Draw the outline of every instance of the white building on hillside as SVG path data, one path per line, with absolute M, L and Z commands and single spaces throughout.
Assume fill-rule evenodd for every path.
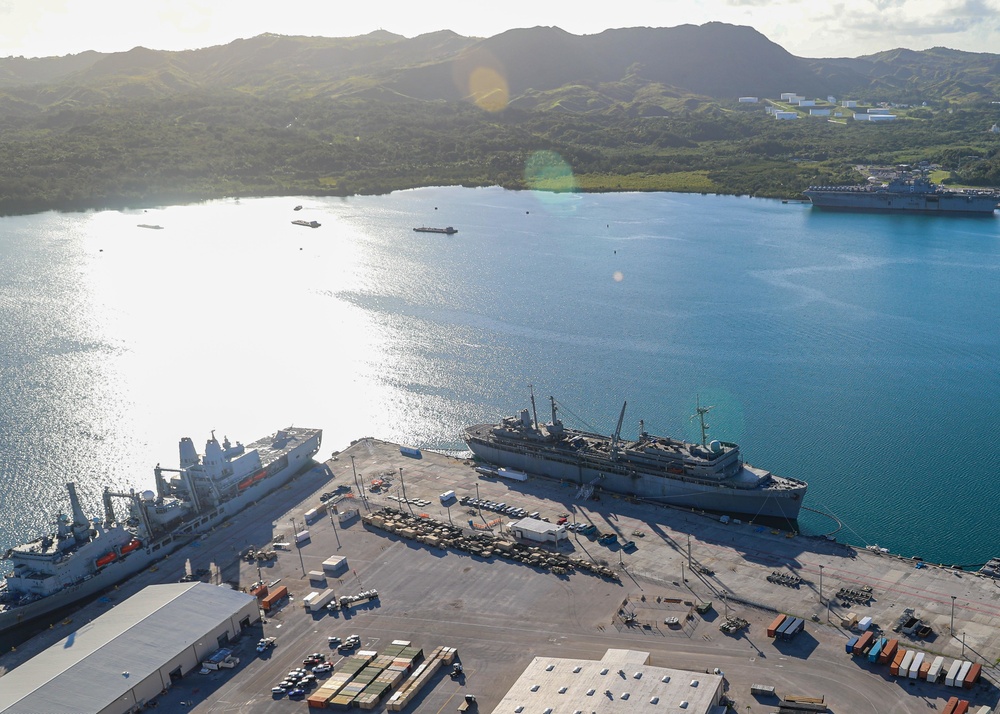
M 747 97 L 740 97 L 737 102 L 744 103 L 759 103 L 759 97 L 745 96 Z

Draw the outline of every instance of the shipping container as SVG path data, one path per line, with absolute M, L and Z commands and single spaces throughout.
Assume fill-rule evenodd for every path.
M 856 644 L 860 638 L 857 636 L 852 636 L 845 644 L 845 649 L 846 653 L 853 655 L 853 649 Z
M 456 498 L 455 492 L 454 490 L 450 490 L 440 494 L 439 499 L 442 504 L 446 504 L 450 502 Z
M 858 656 L 864 653 L 866 648 L 870 649 L 875 635 L 871 632 L 865 632 L 858 640 L 855 644 L 853 650 L 853 655 Z
M 319 519 L 321 515 L 316 508 L 308 510 L 304 515 L 305 522 L 308 524 L 312 524 Z
M 758 684 L 752 684 L 750 688 L 751 694 L 757 696 L 775 696 L 775 688 L 774 686 Z
M 941 677 L 943 665 L 945 660 L 943 656 L 936 656 L 927 672 L 927 681 L 931 682 L 935 682 Z
M 266 584 L 262 584 L 256 588 L 251 590 L 250 594 L 254 596 L 259 600 L 263 600 L 268 594 L 268 588 Z
M 917 679 L 918 677 L 920 666 L 925 659 L 926 653 L 922 652 L 917 652 L 909 667 L 908 676 L 911 679 Z
M 279 586 L 270 592 L 261 602 L 261 606 L 264 611 L 268 612 L 280 601 L 288 596 L 288 589 L 284 586 Z
M 497 476 L 499 477 L 522 482 L 527 481 L 528 477 L 526 473 L 504 468 L 497 468 Z
M 962 666 L 962 660 L 955 659 L 949 667 L 945 680 L 945 685 L 951 687 L 955 686 L 955 680 Z
M 941 714 L 954 714 L 956 708 L 958 704 L 958 697 L 950 697 L 947 701 Z
M 908 675 L 909 668 L 917 653 L 914 649 L 907 651 L 899 665 L 897 673 L 898 676 L 903 677 Z
M 313 591 L 304 597 L 302 601 L 303 605 L 306 609 L 310 609 L 312 603 L 319 595 L 319 591 Z
M 963 685 L 965 689 L 971 689 L 972 687 L 980 677 L 982 666 L 977 663 L 972 665 L 969 671 L 963 679 Z
M 932 663 L 929 657 L 925 657 L 923 661 L 920 666 L 918 673 L 918 678 L 922 680 L 926 680 L 930 668 Z
M 858 623 L 858 629 L 864 632 L 868 630 L 872 622 L 872 618 L 869 616 L 864 616 Z
M 326 589 L 317 596 L 309 606 L 311 611 L 315 612 L 322 609 L 334 598 L 335 594 L 334 589 Z
M 804 626 L 805 622 L 803 618 L 796 618 L 790 626 L 785 631 L 784 635 L 786 639 L 790 639 L 800 632 L 804 630 Z
M 953 686 L 958 687 L 962 687 L 965 679 L 972 667 L 972 661 L 963 661 L 960 669 L 954 680 Z
M 898 639 L 891 639 L 883 646 L 878 659 L 878 663 L 883 664 L 887 664 L 892 662 L 898 648 Z
M 976 710 L 976 714 L 992 714 L 992 708 L 985 705 L 980 707 L 980 708 Z
M 890 667 L 890 674 L 893 676 L 898 676 L 901 665 L 903 660 L 908 653 L 906 649 L 899 648 L 896 653 Z
M 954 710 L 954 714 L 967 714 L 970 705 L 968 701 L 960 699 L 957 705 Z
M 792 617 L 788 617 L 775 631 L 775 638 L 783 638 L 785 635 L 785 633 L 788 629 L 794 622 L 796 618 Z
M 783 614 L 778 614 L 766 630 L 766 635 L 771 638 L 775 637 L 778 629 L 785 623 L 787 616 Z
M 301 544 L 310 539 L 310 534 L 308 530 L 304 530 L 295 534 L 295 544 Z
M 870 650 L 868 654 L 868 661 L 871 663 L 876 663 L 882 648 L 887 644 L 887 638 L 877 638 Z
M 401 454 L 408 457 L 417 459 L 421 459 L 422 455 L 420 449 L 418 448 L 404 446 L 400 446 L 399 450 Z

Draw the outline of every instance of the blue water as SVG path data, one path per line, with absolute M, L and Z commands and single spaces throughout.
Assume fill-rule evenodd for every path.
M 291 423 L 324 428 L 323 457 L 362 436 L 373 436 L 427 448 L 461 449 L 460 430 L 468 423 L 493 420 L 527 406 L 530 383 L 544 414 L 550 393 L 563 405 L 566 423 L 610 433 L 627 399 L 624 433 L 633 437 L 642 418 L 650 432 L 698 438 L 695 403 L 710 405 L 710 437 L 740 442 L 748 462 L 810 482 L 806 505 L 836 513 L 848 527 L 840 537 L 939 562 L 975 564 L 995 555 L 993 511 L 1000 495 L 996 429 L 1000 382 L 1000 221 L 814 213 L 808 206 L 747 198 L 669 194 L 559 195 L 440 187 L 376 197 L 244 199 L 135 211 L 0 218 L 0 547 L 34 534 L 66 504 L 63 482 L 77 480 L 88 511 L 99 515 L 101 488 L 151 488 L 153 464 L 177 465 L 176 439 L 187 434 L 200 445 L 212 430 L 246 442 Z M 826 532 L 828 520 L 808 513 L 800 520 L 805 531 Z M 413 233 L 415 225 L 456 226 L 455 236 Z M 322 222 L 316 230 L 290 225 L 292 217 Z

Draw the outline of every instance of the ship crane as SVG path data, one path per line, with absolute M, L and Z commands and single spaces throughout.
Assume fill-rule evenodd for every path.
M 615 431 L 613 435 L 611 446 L 611 455 L 612 459 L 616 459 L 618 455 L 618 445 L 620 441 L 620 435 L 626 408 L 627 404 L 626 400 L 623 405 Z
M 710 410 L 714 409 L 714 406 L 710 406 L 702 407 L 700 404 L 700 397 L 696 399 L 696 414 L 691 416 L 689 420 L 697 418 L 700 420 L 700 426 L 702 438 L 701 440 L 702 446 L 707 446 L 707 433 L 710 427 L 705 421 L 705 416 Z
M 116 522 L 112 499 L 114 497 L 126 499 L 135 504 L 135 508 L 147 538 L 153 537 L 153 530 L 145 509 L 142 504 L 140 495 L 133 490 L 128 493 L 118 492 L 113 492 L 109 488 L 105 487 L 103 494 L 103 499 L 105 514 L 105 521 L 108 526 Z

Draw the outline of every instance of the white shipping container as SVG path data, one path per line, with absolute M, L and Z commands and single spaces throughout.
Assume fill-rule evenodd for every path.
M 527 481 L 527 474 L 514 470 L 503 468 L 497 468 L 497 476 L 517 481 Z
M 908 650 L 901 663 L 898 672 L 898 676 L 903 677 L 907 676 L 909 669 L 916 654 L 916 650 Z
M 958 674 L 956 675 L 953 686 L 958 687 L 962 687 L 966 676 L 971 668 L 973 663 L 970 661 L 963 661 Z
M 303 530 L 295 535 L 295 543 L 300 544 L 310 539 L 310 534 L 308 530 Z
M 937 656 L 933 661 L 928 671 L 927 678 L 927 682 L 934 682 L 940 677 L 944 661 L 944 656 Z
M 909 669 L 908 677 L 911 679 L 917 679 L 920 667 L 925 658 L 925 652 L 918 652 L 914 658 Z
M 862 618 L 858 623 L 858 629 L 862 631 L 867 631 L 870 626 L 872 622 L 872 618 L 869 616 Z
M 319 595 L 318 591 L 313 591 L 303 598 L 303 606 L 308 609 L 310 609 L 312 604 Z
M 315 598 L 309 605 L 309 609 L 314 612 L 321 610 L 334 598 L 335 594 L 334 589 L 326 589 Z
M 440 494 L 439 498 L 442 504 L 445 504 L 455 499 L 455 490 L 450 490 Z
M 961 668 L 962 664 L 962 660 L 954 660 L 950 667 L 949 667 L 945 682 L 947 686 L 955 686 L 955 680 Z

